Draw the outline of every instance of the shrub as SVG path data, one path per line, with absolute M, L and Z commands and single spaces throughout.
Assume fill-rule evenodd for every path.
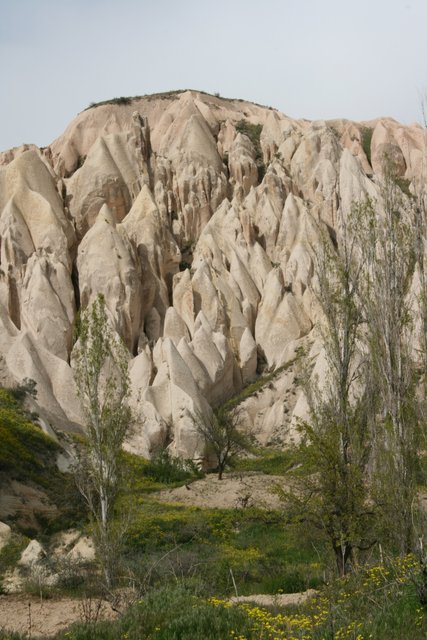
M 235 127 L 237 132 L 247 136 L 251 141 L 255 150 L 255 161 L 258 171 L 258 181 L 261 182 L 266 172 L 266 168 L 263 160 L 263 156 L 260 142 L 260 138 L 262 130 L 262 124 L 254 124 L 244 119 L 242 119 L 236 123 Z
M 413 199 L 414 197 L 410 190 L 410 186 L 411 182 L 409 179 L 405 179 L 404 177 L 396 177 L 395 176 L 394 181 L 399 188 L 402 192 L 404 194 L 409 198 Z
M 32 481 L 43 485 L 48 482 L 45 472 L 47 463 L 54 463 L 54 455 L 59 449 L 59 445 L 42 431 L 39 426 L 31 422 L 27 414 L 16 398 L 22 398 L 34 389 L 30 382 L 22 384 L 12 390 L 0 389 L 0 472 L 8 473 L 9 479 Z
M 361 141 L 363 150 L 367 158 L 369 163 L 371 164 L 371 144 L 373 132 L 373 129 L 368 127 L 363 127 L 361 133 Z
M 202 475 L 193 461 L 189 460 L 183 460 L 180 458 L 172 457 L 167 450 L 161 450 L 144 468 L 144 474 L 157 482 L 168 484 L 181 482 L 187 480 L 191 480 L 197 477 L 202 477 Z

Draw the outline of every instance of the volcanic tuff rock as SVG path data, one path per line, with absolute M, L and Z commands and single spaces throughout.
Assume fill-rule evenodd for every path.
M 328 225 L 331 234 L 339 234 L 339 217 L 346 216 L 355 199 L 379 196 L 378 180 L 385 151 L 398 174 L 415 194 L 426 179 L 426 134 L 420 126 L 404 127 L 390 118 L 367 122 L 293 120 L 272 109 L 237 100 L 227 100 L 190 90 L 94 106 L 80 113 L 59 138 L 44 150 L 28 145 L 0 153 L 0 379 L 9 384 L 27 377 L 37 381 L 39 414 L 61 429 L 82 422 L 72 376 L 73 328 L 78 310 L 90 304 L 99 292 L 104 294 L 112 323 L 128 347 L 132 400 L 137 420 L 127 447 L 148 456 L 167 444 L 176 455 L 203 458 L 203 445 L 193 427 L 191 413 L 206 412 L 239 391 L 261 371 L 274 369 L 291 362 L 300 345 L 314 343 L 320 313 L 313 290 L 315 283 L 314 261 L 321 226 Z M 295 389 L 292 366 L 279 374 L 273 383 L 243 403 L 242 420 L 262 442 L 283 441 L 292 436 L 295 419 L 307 409 Z

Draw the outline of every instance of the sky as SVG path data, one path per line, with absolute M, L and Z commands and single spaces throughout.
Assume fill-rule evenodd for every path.
M 276 108 L 294 118 L 327 119 L 341 117 L 356 120 L 366 120 L 381 116 L 390 116 L 403 123 L 421 122 L 421 96 L 427 93 L 427 0 L 237 0 L 0 0 L 0 151 L 26 142 L 46 146 L 59 136 L 73 118 L 91 103 L 119 96 L 133 96 L 177 89 L 198 89 L 228 97 L 241 98 Z

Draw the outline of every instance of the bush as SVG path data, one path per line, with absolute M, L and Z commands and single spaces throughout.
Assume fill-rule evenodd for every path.
M 255 161 L 258 171 L 258 181 L 261 182 L 266 172 L 266 168 L 263 160 L 263 156 L 260 142 L 260 138 L 262 130 L 262 124 L 254 124 L 244 119 L 243 119 L 235 124 L 236 131 L 248 137 L 251 141 L 255 150 Z
M 364 127 L 361 132 L 361 141 L 363 150 L 367 158 L 369 163 L 371 164 L 371 144 L 373 132 L 373 129 L 368 127 Z
M 404 194 L 409 198 L 413 199 L 414 197 L 410 190 L 410 186 L 411 182 L 409 179 L 405 179 L 404 177 L 396 177 L 395 176 L 394 181 L 399 188 L 402 192 Z
M 144 474 L 154 480 L 158 482 L 166 484 L 177 483 L 203 476 L 193 461 L 189 460 L 183 460 L 180 458 L 172 457 L 167 450 L 161 450 L 144 468 Z
M 19 404 L 28 393 L 32 393 L 34 389 L 31 384 L 25 383 L 11 390 L 0 389 L 0 471 L 8 474 L 9 479 L 32 481 L 42 485 L 48 484 L 49 480 L 46 475 L 46 465 L 55 464 L 54 456 L 59 449 L 59 445 L 42 431 L 40 427 L 31 422 L 27 413 Z

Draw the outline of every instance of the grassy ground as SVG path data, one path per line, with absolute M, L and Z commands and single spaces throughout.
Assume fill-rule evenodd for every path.
M 205 595 L 234 594 L 233 577 L 240 595 L 256 593 L 294 592 L 317 586 L 321 583 L 323 572 L 316 550 L 309 541 L 303 544 L 292 527 L 286 524 L 282 513 L 255 508 L 225 509 L 202 508 L 158 501 L 154 490 L 188 482 L 194 477 L 189 470 L 187 477 L 179 480 L 179 472 L 166 474 L 171 482 L 160 482 L 159 478 L 166 476 L 160 464 L 150 477 L 146 471 L 153 472 L 153 464 L 128 456 L 128 465 L 131 475 L 127 483 L 130 488 L 122 500 L 122 511 L 129 513 L 130 523 L 126 537 L 125 550 L 125 560 L 127 571 L 131 570 L 141 583 L 157 586 L 168 578 L 192 581 L 198 592 Z
M 419 568 L 414 559 L 396 560 L 385 566 L 361 569 L 345 580 L 331 580 L 323 560 L 329 556 L 316 537 L 316 532 L 307 531 L 303 541 L 282 512 L 257 508 L 215 509 L 160 502 L 155 491 L 188 483 L 199 476 L 197 470 L 189 463 L 174 462 L 166 454 L 151 463 L 124 453 L 127 470 L 125 487 L 119 507 L 129 521 L 124 541 L 122 575 L 129 577 L 142 595 L 137 603 L 121 618 L 115 622 L 79 625 L 57 635 L 55 640 L 149 640 L 224 640 L 330 639 L 367 640 L 420 640 L 426 637 L 426 610 L 420 605 L 416 590 Z M 46 464 L 56 452 L 56 446 L 31 423 L 12 397 L 6 393 L 0 394 L 0 424 L 7 446 L 0 450 L 0 462 L 10 470 L 14 447 L 23 452 L 22 459 L 13 471 L 19 478 L 31 473 L 35 483 L 44 474 L 43 484 L 47 486 Z M 319 588 L 319 596 L 310 604 L 283 610 L 274 607 L 270 610 L 245 604 L 231 606 L 227 599 L 237 591 L 241 595 L 303 591 L 311 587 Z M 299 463 L 291 453 L 260 449 L 252 457 L 239 461 L 238 470 L 278 475 L 284 475 Z M 15 562 L 27 540 L 21 536 L 16 536 L 0 555 L 0 572 Z M 0 632 L 1 640 L 21 637 Z
M 345 580 L 336 581 L 312 600 L 300 607 L 276 608 L 264 608 L 249 604 L 233 605 L 224 599 L 195 596 L 193 592 L 184 586 L 171 583 L 158 589 L 153 589 L 131 607 L 127 613 L 115 622 L 104 622 L 74 626 L 56 635 L 54 640 L 298 640 L 369 640 L 425 640 L 427 628 L 427 611 L 419 605 L 413 582 L 417 574 L 418 568 L 413 558 L 408 557 L 386 565 L 362 571 Z M 0 640 L 20 639 L 24 636 L 0 633 Z

